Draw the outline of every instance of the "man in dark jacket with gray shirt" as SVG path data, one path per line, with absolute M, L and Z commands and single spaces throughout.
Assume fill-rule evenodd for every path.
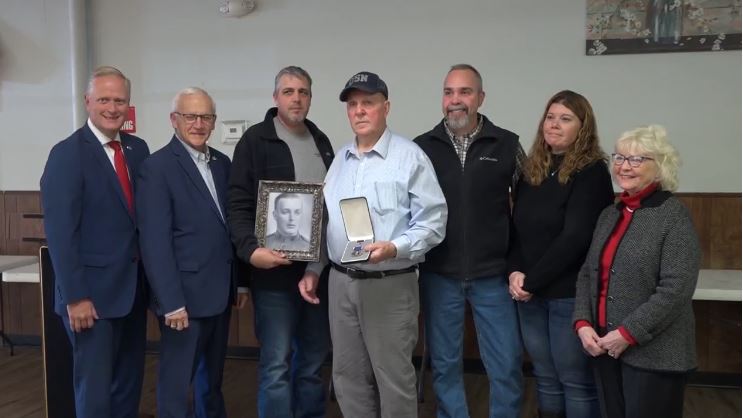
M 232 238 L 239 257 L 250 264 L 250 283 L 255 316 L 255 331 L 260 344 L 258 417 L 286 417 L 305 418 L 325 416 L 325 392 L 320 370 L 329 350 L 329 329 L 326 297 L 317 297 L 319 285 L 327 282 L 327 269 L 321 263 L 290 262 L 283 252 L 268 248 L 259 247 L 255 231 L 256 211 L 259 180 L 276 180 L 321 183 L 333 158 L 333 151 L 328 137 L 306 118 L 311 102 L 311 79 L 308 73 L 300 67 L 291 66 L 283 69 L 276 76 L 273 96 L 276 107 L 268 110 L 264 121 L 253 126 L 245 132 L 235 149 L 229 186 L 230 196 L 228 216 Z M 315 303 L 307 303 L 304 296 Z
M 427 341 L 433 369 L 433 384 L 438 402 L 438 417 L 468 417 L 462 368 L 464 322 L 466 301 L 471 306 L 477 332 L 480 355 L 490 380 L 490 417 L 518 417 L 521 400 L 521 349 L 515 305 L 508 291 L 506 259 L 509 239 L 510 193 L 520 173 L 520 167 L 524 154 L 515 134 L 494 125 L 477 111 L 485 97 L 479 72 L 469 64 L 458 64 L 450 69 L 444 83 L 442 106 L 445 118 L 430 131 L 414 140 L 426 153 L 432 162 L 449 208 L 446 237 L 442 243 L 430 251 L 421 267 L 422 297 Z

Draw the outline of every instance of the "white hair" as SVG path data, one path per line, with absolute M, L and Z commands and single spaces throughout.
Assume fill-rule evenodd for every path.
M 209 100 L 211 104 L 212 113 L 216 113 L 216 105 L 214 101 L 210 95 L 204 89 L 197 87 L 188 87 L 179 91 L 175 96 L 172 101 L 171 112 L 177 112 L 178 105 L 182 97 L 192 95 L 202 95 L 206 96 Z
M 655 163 L 658 168 L 658 176 L 661 189 L 668 191 L 675 191 L 678 187 L 678 173 L 681 162 L 679 155 L 675 148 L 668 142 L 666 129 L 662 126 L 658 125 L 650 125 L 637 128 L 623 133 L 617 141 L 616 145 L 616 149 L 638 150 L 652 155 Z

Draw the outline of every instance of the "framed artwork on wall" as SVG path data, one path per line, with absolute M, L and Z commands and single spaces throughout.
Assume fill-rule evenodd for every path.
M 586 38 L 585 47 L 586 55 L 600 55 L 669 52 L 709 51 L 741 50 L 741 0 L 586 0 Z

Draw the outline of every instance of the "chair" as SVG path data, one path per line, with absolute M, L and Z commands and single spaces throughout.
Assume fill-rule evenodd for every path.
M 44 372 L 45 417 L 50 418 L 70 418 L 75 416 L 72 349 L 61 318 L 54 312 L 55 276 L 47 246 L 41 246 L 39 255 L 42 320 L 42 349 Z

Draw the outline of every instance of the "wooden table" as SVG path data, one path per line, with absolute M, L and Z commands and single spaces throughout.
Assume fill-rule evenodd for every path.
M 36 263 L 38 266 L 38 256 L 30 256 L 8 255 L 0 255 L 0 272 Z
M 2 271 L 2 282 L 23 283 L 40 283 L 39 268 L 39 264 L 35 257 L 34 263 Z
M 695 300 L 725 301 L 741 301 L 741 270 L 726 270 L 704 269 L 700 271 L 697 285 L 693 298 Z

